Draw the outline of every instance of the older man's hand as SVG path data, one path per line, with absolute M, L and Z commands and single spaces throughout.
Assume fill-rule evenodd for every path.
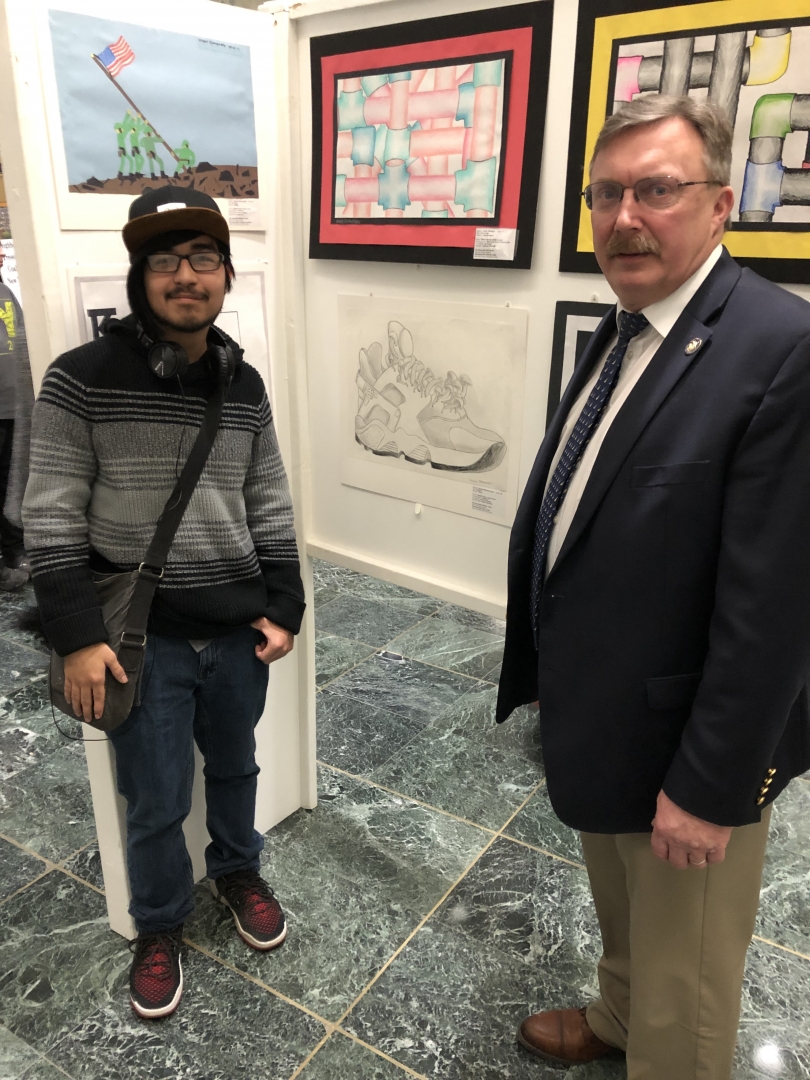
M 669 862 L 678 869 L 703 869 L 708 865 L 722 862 L 733 828 L 714 825 L 689 813 L 678 806 L 661 790 L 658 797 L 651 841 L 652 850 L 659 859 Z

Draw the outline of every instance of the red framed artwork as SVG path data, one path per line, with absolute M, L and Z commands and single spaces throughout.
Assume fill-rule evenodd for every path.
M 313 162 L 310 258 L 323 258 L 521 268 L 531 266 L 546 106 L 553 0 L 538 2 L 313 38 L 311 44 L 313 107 Z

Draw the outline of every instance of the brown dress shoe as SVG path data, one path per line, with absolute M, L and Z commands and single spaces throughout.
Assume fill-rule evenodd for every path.
M 547 1011 L 531 1015 L 522 1022 L 517 1035 L 519 1043 L 528 1051 L 548 1061 L 565 1065 L 588 1062 L 612 1055 L 620 1055 L 620 1051 L 599 1039 L 587 1024 L 585 1008 Z

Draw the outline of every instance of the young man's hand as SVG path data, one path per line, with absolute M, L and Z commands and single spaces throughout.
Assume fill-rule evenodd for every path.
M 69 654 L 64 659 L 65 682 L 64 687 L 65 698 L 69 701 L 75 713 L 87 722 L 101 718 L 104 709 L 106 672 L 108 668 L 116 679 L 121 683 L 126 683 L 128 678 L 111 648 L 106 643 L 98 643 Z
M 289 631 L 271 622 L 264 616 L 251 623 L 252 627 L 260 631 L 264 636 L 265 642 L 256 646 L 255 651 L 257 658 L 268 665 L 290 653 L 294 646 L 294 635 Z

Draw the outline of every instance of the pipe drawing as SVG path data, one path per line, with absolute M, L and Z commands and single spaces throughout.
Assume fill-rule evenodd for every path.
M 744 85 L 762 85 L 776 81 L 785 73 L 790 58 L 791 28 L 756 29 L 752 45 L 746 46 L 746 31 L 716 34 L 715 50 L 694 52 L 695 37 L 689 36 L 666 39 L 663 55 L 647 56 L 639 55 L 618 57 L 614 93 L 615 109 L 639 94 L 648 92 L 686 94 L 689 90 L 708 89 L 708 98 L 725 108 L 733 125 L 736 118 L 740 87 Z
M 786 74 L 791 56 L 792 30 L 788 27 L 756 29 L 750 45 L 746 44 L 749 32 L 744 30 L 715 34 L 714 49 L 695 51 L 696 35 L 666 39 L 661 55 L 638 55 L 618 57 L 615 75 L 614 108 L 642 93 L 683 93 L 707 89 L 709 99 L 724 108 L 732 123 L 736 121 L 741 87 L 770 85 Z M 769 223 L 780 206 L 810 206 L 810 94 L 786 93 L 767 93 L 757 100 L 751 116 L 749 149 L 739 207 L 740 222 Z M 809 132 L 801 168 L 786 167 L 783 159 L 786 136 L 796 131 Z
M 810 205 L 810 145 L 806 146 L 802 168 L 785 168 L 782 159 L 785 136 L 794 131 L 810 132 L 810 95 L 792 94 L 772 94 L 760 97 L 754 108 L 751 122 L 749 152 L 745 170 L 740 206 L 740 217 L 743 222 L 768 222 L 773 220 L 774 211 L 778 206 L 797 205 Z
M 504 77 L 504 60 L 475 63 L 460 71 L 451 65 L 433 69 L 433 89 L 420 89 L 429 69 L 372 75 L 342 80 L 337 100 L 337 157 L 351 159 L 354 174 L 338 173 L 335 183 L 335 207 L 344 217 L 367 218 L 371 216 L 400 217 L 415 203 L 422 204 L 422 218 L 448 218 L 455 215 L 454 207 L 460 207 L 468 218 L 493 216 L 497 191 L 500 93 Z M 450 170 L 449 158 L 461 157 L 461 169 Z

